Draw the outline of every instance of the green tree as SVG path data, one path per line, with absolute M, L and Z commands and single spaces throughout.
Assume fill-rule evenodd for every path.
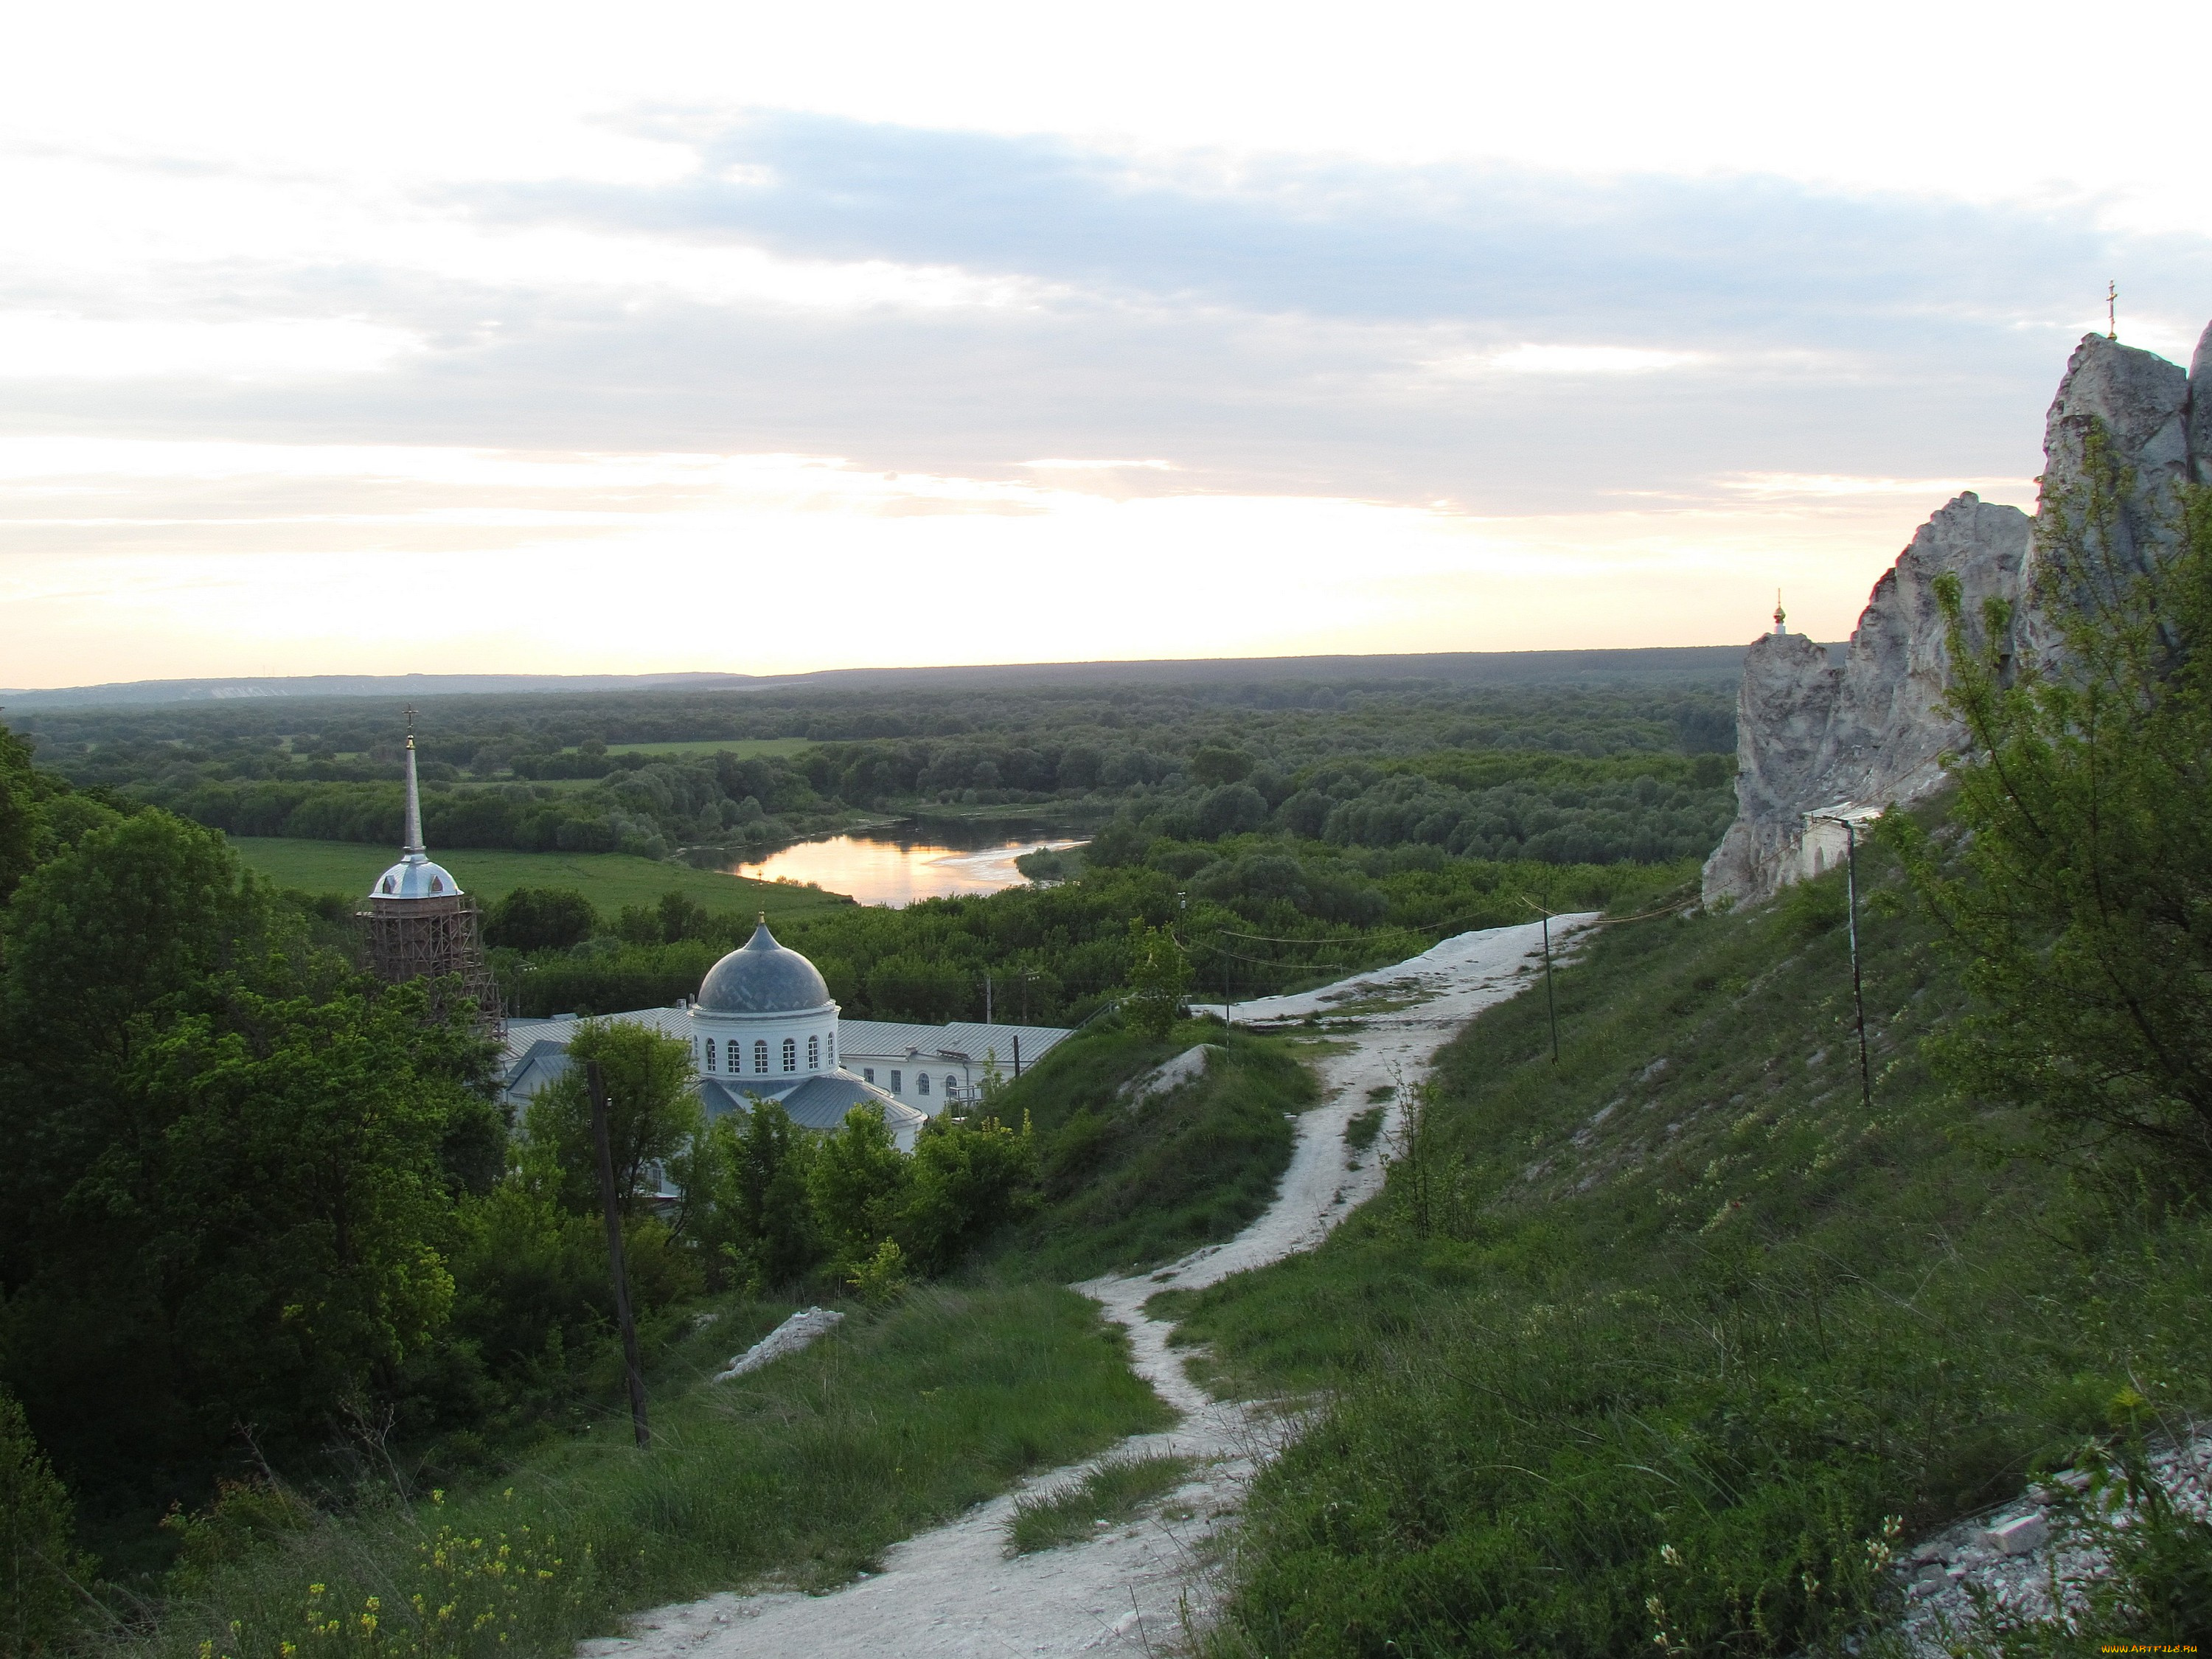
M 702 1110 L 693 1088 L 689 1045 L 630 1021 L 583 1021 L 569 1047 L 570 1065 L 561 1076 L 532 1099 L 525 1115 L 525 1170 L 574 1214 L 597 1214 L 601 1205 L 586 1066 L 595 1060 L 602 1067 L 608 1101 L 609 1139 L 618 1206 L 627 1218 L 655 1188 L 657 1172 L 684 1152 L 703 1129 Z
M 275 921 L 264 885 L 243 872 L 222 835 L 160 812 L 146 812 L 98 828 L 24 878 L 1 923 L 0 1015 L 15 1051 L 55 1078 L 77 1077 L 125 1060 L 136 1031 L 131 1015 L 190 995 L 206 978 L 264 954 Z
M 29 746 L 6 727 L 0 725 L 0 903 L 3 905 L 33 864 L 42 823 L 38 806 L 38 789 Z
M 898 1151 L 879 1108 L 861 1103 L 849 1109 L 840 1129 L 823 1138 L 816 1149 L 807 1172 L 808 1190 L 816 1222 L 842 1263 L 865 1261 L 896 1227 L 911 1176 L 907 1157 Z
M 686 1191 L 686 1228 L 713 1272 L 733 1272 L 739 1282 L 763 1290 L 792 1282 L 811 1267 L 822 1253 L 805 1179 L 814 1145 L 776 1102 L 755 1100 L 747 1111 L 729 1113 L 711 1121 L 678 1176 Z
M 734 1150 L 735 1194 L 738 1218 L 747 1235 L 757 1243 L 761 1268 L 767 1283 L 778 1285 L 797 1279 L 819 1256 L 819 1245 L 808 1194 L 807 1172 L 814 1148 L 779 1103 L 756 1100 L 746 1115 Z
M 591 936 L 597 924 L 596 911 L 582 893 L 568 889 L 517 887 L 491 906 L 486 919 L 486 940 L 492 946 L 524 951 L 568 950 Z
M 1153 1039 L 1164 1038 L 1181 1013 L 1184 998 L 1193 978 L 1188 955 L 1169 931 L 1148 927 L 1139 918 L 1128 922 L 1127 937 L 1130 962 L 1129 990 L 1123 1002 L 1124 1012 L 1132 1028 Z
M 2014 619 L 1994 603 L 1979 619 L 1966 617 L 1955 578 L 1939 580 L 1955 682 L 1950 701 L 1970 732 L 1972 749 L 1955 767 L 1961 844 L 1952 853 L 1894 813 L 1885 823 L 1921 891 L 1946 923 L 1982 1008 L 1938 1047 L 1949 1076 L 1969 1096 L 2028 1106 L 2068 1144 L 2124 1141 L 2148 1148 L 2199 1182 L 2212 1175 L 2212 491 L 2184 490 L 2169 556 L 2139 568 L 2118 528 L 2134 483 L 2100 433 L 2088 443 L 2083 485 L 2045 506 L 2038 542 L 2045 558 L 2037 596 L 2063 647 L 2051 669 L 2008 660 Z
M 1035 1202 L 1036 1185 L 1036 1160 L 1034 1139 L 1026 1124 L 1019 1133 L 988 1116 L 957 1121 L 948 1116 L 932 1121 L 917 1139 L 896 1231 L 908 1258 L 926 1273 L 944 1273 L 1000 1228 L 1024 1217 Z
M 125 1075 L 125 1088 L 159 1139 L 134 1139 L 104 1151 L 71 1194 L 71 1206 L 116 1237 L 137 1232 L 165 1324 L 208 1392 L 238 1411 L 313 1420 L 344 1397 L 373 1390 L 379 1374 L 427 1344 L 448 1314 L 454 1287 L 441 1250 L 452 1210 L 442 1155 L 453 1119 L 472 1115 L 482 1103 L 456 1076 L 410 1063 L 416 1033 L 428 1020 L 427 992 L 413 984 L 374 997 L 359 986 L 325 998 L 275 999 L 234 982 L 223 986 L 220 1013 L 187 1015 L 146 1040 Z
M 73 1508 L 67 1492 L 35 1443 L 20 1404 L 0 1390 L 0 1659 L 20 1659 L 63 1644 L 73 1630 L 81 1597 L 79 1586 L 90 1578 L 94 1565 L 75 1547 Z
M 1194 750 L 1188 768 L 1191 775 L 1198 783 L 1209 786 L 1222 786 L 1240 782 L 1251 775 L 1255 763 L 1249 756 L 1222 745 L 1203 744 Z

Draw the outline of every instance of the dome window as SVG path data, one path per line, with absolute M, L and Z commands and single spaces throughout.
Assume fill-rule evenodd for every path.
M 705 1070 L 710 1073 L 716 1070 L 716 1046 L 714 1039 L 709 1038 L 705 1041 Z
M 755 1042 L 753 1046 L 753 1069 L 756 1074 L 766 1074 L 769 1068 L 768 1044 L 764 1039 Z
M 797 1045 L 794 1038 L 787 1037 L 782 1041 L 781 1050 L 782 1071 L 787 1073 L 795 1072 L 797 1068 Z
M 807 1065 L 810 1071 L 818 1070 L 820 1066 L 820 1037 L 810 1035 L 807 1044 Z

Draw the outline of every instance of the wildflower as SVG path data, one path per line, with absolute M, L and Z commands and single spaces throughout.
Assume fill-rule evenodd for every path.
M 1667 1565 L 1681 1570 L 1686 1565 L 1678 1550 L 1669 1542 L 1662 1545 L 1660 1554 L 1662 1559 Z

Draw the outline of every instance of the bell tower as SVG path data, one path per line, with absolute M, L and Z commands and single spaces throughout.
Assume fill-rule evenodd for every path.
M 504 1025 L 500 998 L 483 951 L 478 908 L 447 870 L 428 860 L 422 829 L 413 721 L 416 710 L 406 708 L 404 842 L 400 861 L 386 871 L 371 890 L 368 910 L 356 913 L 364 936 L 364 955 L 368 970 L 386 983 L 397 984 L 421 977 L 458 978 L 462 994 L 476 1004 L 478 1025 L 495 1040 L 503 1036 Z

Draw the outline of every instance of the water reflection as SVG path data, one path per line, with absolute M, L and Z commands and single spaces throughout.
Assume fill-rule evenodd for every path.
M 795 842 L 759 860 L 727 866 L 732 873 L 758 879 L 813 882 L 827 890 L 850 895 L 860 902 L 897 908 L 922 898 L 989 893 L 1024 883 L 1014 862 L 1019 855 L 1042 848 L 1059 851 L 1084 844 L 1080 839 L 1034 836 L 1021 839 L 1005 839 L 1006 826 L 958 826 L 933 823 Z

